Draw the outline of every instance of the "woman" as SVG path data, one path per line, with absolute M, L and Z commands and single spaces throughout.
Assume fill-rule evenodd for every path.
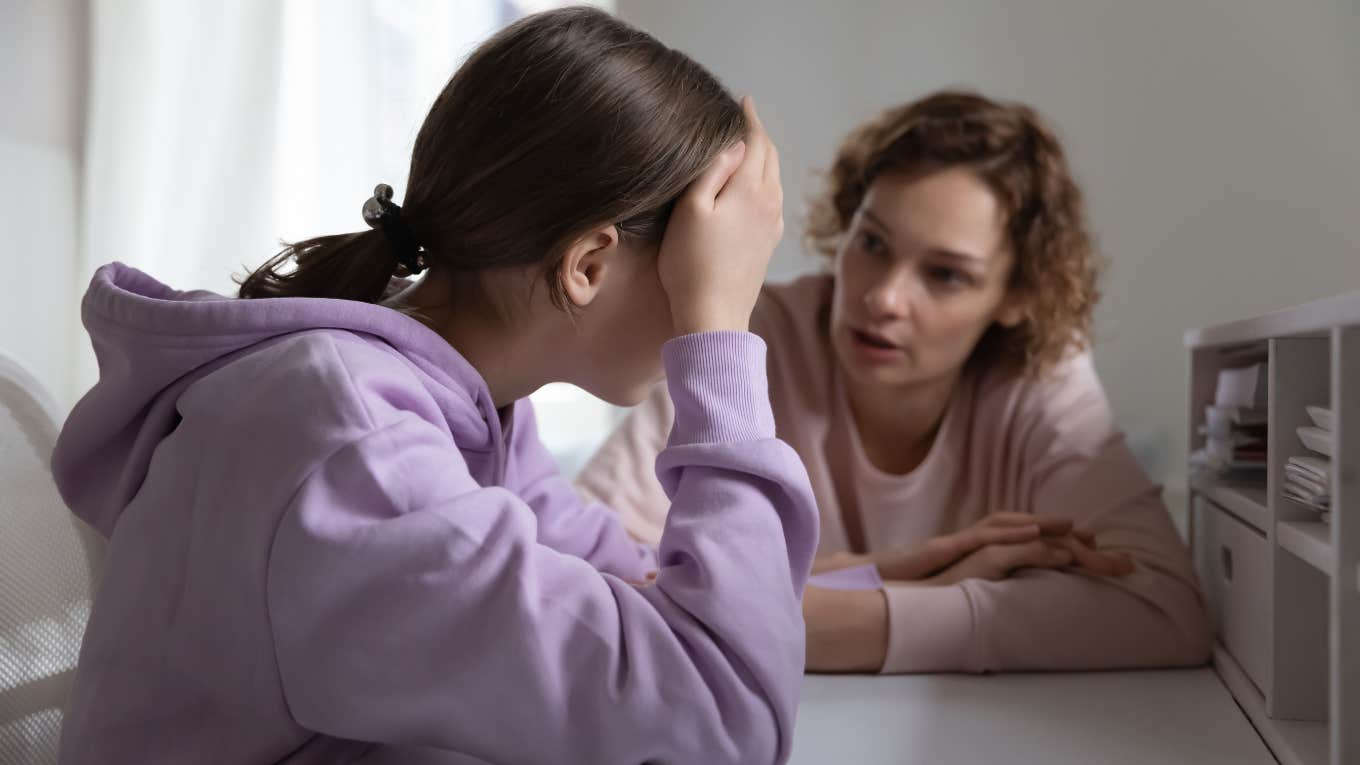
M 868 583 L 849 589 L 809 587 L 805 600 L 809 670 L 907 672 L 1074 669 L 1198 664 L 1206 660 L 1210 638 L 1191 565 L 1158 494 L 1125 445 L 1087 352 L 1099 267 L 1085 227 L 1081 197 L 1056 138 L 1032 109 L 965 93 L 945 92 L 889 110 L 851 133 L 837 154 L 826 193 L 812 208 L 809 242 L 830 264 L 830 272 L 764 288 L 751 325 L 769 344 L 769 378 L 778 431 L 808 466 L 822 518 L 818 571 L 872 565 Z M 621 425 L 577 480 L 582 490 L 623 511 L 626 524 L 642 541 L 654 541 L 665 523 L 665 504 L 646 465 L 665 442 L 671 401 L 659 389 Z
M 697 63 L 599 11 L 576 8 L 526 18 L 481 45 L 440 93 L 416 140 L 404 208 L 382 186 L 363 207 L 372 231 L 314 238 L 291 246 L 243 280 L 239 299 L 175 291 L 119 263 L 100 269 L 84 302 L 84 317 L 100 359 L 101 379 L 70 415 L 53 458 L 54 476 L 69 506 L 111 540 L 63 729 L 62 762 L 315 762 L 770 763 L 787 759 L 804 650 L 800 598 L 816 545 L 816 512 L 805 472 L 791 448 L 776 439 L 765 383 L 764 345 L 746 326 L 782 225 L 777 155 L 748 100 L 745 110 Z M 528 394 L 548 381 L 571 381 L 621 405 L 640 401 L 664 366 L 678 412 L 672 444 L 658 459 L 678 526 L 654 553 L 631 542 L 608 509 L 581 504 L 537 438 Z M 418 282 L 391 278 L 428 270 Z

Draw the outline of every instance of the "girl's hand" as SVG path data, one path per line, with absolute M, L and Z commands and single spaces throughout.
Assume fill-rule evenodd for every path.
M 743 100 L 748 128 L 745 140 L 723 152 L 677 202 L 665 232 L 658 257 L 659 277 L 669 300 L 675 335 L 724 330 L 746 331 L 773 251 L 783 233 L 782 193 L 777 152 L 759 120 L 750 97 Z

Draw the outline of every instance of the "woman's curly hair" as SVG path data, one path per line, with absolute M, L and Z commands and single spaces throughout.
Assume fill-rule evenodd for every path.
M 999 103 L 971 92 L 946 91 L 888 110 L 854 130 L 843 143 L 827 176 L 826 192 L 810 204 L 805 237 L 812 252 L 834 257 L 870 185 L 881 173 L 890 172 L 918 176 L 958 166 L 972 170 L 992 189 L 1006 212 L 1008 236 L 1015 258 L 1009 288 L 1024 308 L 1024 319 L 1013 329 L 994 325 L 981 340 L 972 361 L 1012 363 L 1029 376 L 1041 376 L 1069 352 L 1089 346 L 1101 264 L 1086 227 L 1082 193 L 1073 179 L 1058 139 L 1033 108 L 1017 103 Z

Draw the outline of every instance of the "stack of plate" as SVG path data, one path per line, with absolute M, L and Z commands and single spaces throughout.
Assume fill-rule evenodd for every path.
M 1299 428 L 1297 432 L 1299 439 L 1306 448 L 1320 456 L 1298 456 L 1290 458 L 1285 467 L 1285 477 L 1284 496 L 1320 513 L 1322 521 L 1330 521 L 1331 497 L 1331 456 L 1333 452 L 1332 414 L 1329 409 L 1309 405 L 1307 412 L 1314 425 Z

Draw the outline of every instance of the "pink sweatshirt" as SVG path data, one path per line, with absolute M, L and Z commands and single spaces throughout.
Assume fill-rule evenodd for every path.
M 1128 450 L 1088 354 L 1073 356 L 1042 380 L 1031 380 L 993 370 L 964 378 L 953 396 L 936 439 L 923 464 L 907 475 L 884 474 L 867 460 L 854 427 L 828 337 L 832 278 L 818 275 L 766 287 L 752 320 L 752 331 L 767 340 L 770 391 L 779 437 L 794 447 L 807 466 L 820 511 L 820 556 L 850 551 L 842 518 L 858 515 L 870 553 L 908 546 L 972 525 L 990 512 L 1004 510 L 1068 517 L 1080 528 L 1094 532 L 1101 547 L 1128 553 L 1138 564 L 1135 572 L 1123 578 L 1101 578 L 1070 570 L 1023 570 L 1004 581 L 968 580 L 950 587 L 887 583 L 890 636 L 884 673 L 1111 668 L 1201 664 L 1208 658 L 1210 632 L 1189 557 L 1153 484 Z M 621 511 L 628 531 L 645 542 L 659 539 L 668 504 L 651 468 L 673 418 L 664 385 L 629 416 L 578 477 L 578 488 Z

